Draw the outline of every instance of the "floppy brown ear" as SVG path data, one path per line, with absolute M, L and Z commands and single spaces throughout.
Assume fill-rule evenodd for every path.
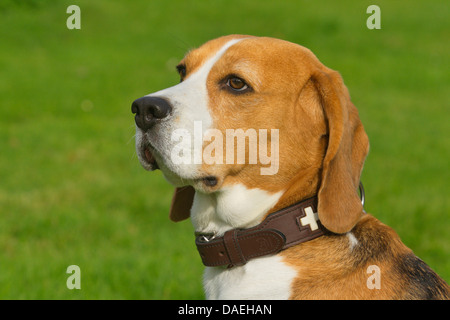
M 177 222 L 190 218 L 190 209 L 191 209 L 195 193 L 195 189 L 189 185 L 184 187 L 176 188 L 173 195 L 170 211 L 170 215 L 169 216 L 172 221 Z
M 350 100 L 349 94 L 338 72 L 330 70 L 316 72 L 312 77 L 320 96 L 328 127 L 328 146 L 323 162 L 321 181 L 318 197 L 318 213 L 321 223 L 329 230 L 336 233 L 344 233 L 350 231 L 361 217 L 363 208 L 358 195 L 358 188 L 362 169 L 369 147 L 368 139 L 361 122 L 357 110 Z

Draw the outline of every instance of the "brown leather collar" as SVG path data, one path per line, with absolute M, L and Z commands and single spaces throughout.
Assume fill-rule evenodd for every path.
M 208 237 L 204 235 L 197 235 L 196 240 L 196 244 L 202 260 L 205 266 L 226 266 L 230 267 L 244 265 L 251 259 L 263 256 L 277 253 L 294 245 L 314 239 L 324 234 L 326 230 L 321 224 L 317 216 L 317 197 L 313 197 L 271 214 L 257 226 L 247 229 L 233 229 L 228 231 L 221 237 Z

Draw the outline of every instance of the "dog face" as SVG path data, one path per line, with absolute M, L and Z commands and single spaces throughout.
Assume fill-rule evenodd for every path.
M 275 39 L 233 35 L 215 39 L 188 53 L 178 66 L 181 82 L 173 87 L 148 95 L 135 101 L 132 108 L 136 116 L 136 147 L 139 160 L 145 169 L 152 170 L 159 168 L 169 182 L 178 187 L 189 185 L 203 194 L 212 194 L 226 190 L 231 186 L 242 186 L 246 190 L 259 189 L 271 194 L 280 194 L 272 210 L 282 208 L 306 197 L 319 194 L 319 216 L 324 226 L 335 232 L 347 232 L 356 222 L 361 211 L 361 205 L 357 193 L 359 178 L 368 148 L 368 141 L 359 119 L 358 114 L 338 73 L 326 67 L 306 48 L 284 41 Z M 244 151 L 237 141 L 237 133 L 240 128 L 245 142 Z M 244 155 L 244 161 L 238 157 L 240 150 Z M 182 201 L 193 197 L 191 191 Z M 257 143 L 257 148 L 252 147 L 250 143 Z M 331 212 L 344 212 L 337 215 Z
M 234 44 L 235 40 L 220 48 L 214 47 L 197 52 L 198 58 L 189 65 L 189 73 L 186 65 L 179 65 L 181 81 L 178 85 L 146 96 L 133 102 L 133 111 L 136 111 L 136 145 L 138 157 L 144 168 L 148 170 L 161 169 L 167 180 L 176 186 L 194 185 L 198 188 L 202 188 L 204 179 L 209 177 L 208 173 L 203 169 L 198 160 L 192 158 L 193 150 L 194 123 L 197 122 L 200 126 L 200 134 L 212 126 L 212 119 L 209 107 L 208 94 L 206 85 L 211 69 L 227 48 Z M 182 153 L 189 156 L 190 160 L 180 163 L 174 161 L 174 150 L 177 146 L 178 155 Z M 173 138 L 173 133 L 184 133 L 186 138 L 179 141 Z M 200 141 L 194 141 L 197 145 Z M 159 112 L 160 116 L 156 116 Z

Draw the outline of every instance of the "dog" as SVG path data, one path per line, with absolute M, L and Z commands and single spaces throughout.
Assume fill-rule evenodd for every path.
M 177 66 L 180 77 L 180 84 L 136 99 L 132 105 L 136 126 L 136 150 L 139 161 L 146 170 L 160 169 L 167 180 L 176 187 L 169 216 L 174 222 L 191 218 L 196 234 L 196 244 L 205 267 L 203 283 L 206 299 L 449 299 L 449 285 L 405 246 L 394 231 L 364 211 L 359 194 L 360 176 L 369 148 L 368 138 L 340 74 L 324 66 L 309 49 L 287 41 L 272 38 L 241 35 L 229 35 L 212 40 L 189 52 Z M 251 158 L 253 150 L 264 151 L 270 137 L 271 170 L 268 170 L 268 154 L 253 162 L 236 160 L 235 155 L 244 148 L 245 159 Z M 229 142 L 231 128 L 244 134 L 244 141 L 259 141 L 257 150 L 235 143 L 236 131 Z M 197 134 L 203 138 L 191 140 Z

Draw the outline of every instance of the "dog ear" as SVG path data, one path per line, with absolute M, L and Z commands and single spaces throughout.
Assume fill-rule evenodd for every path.
M 313 74 L 312 78 L 320 95 L 321 101 L 328 127 L 328 144 L 323 163 L 320 186 L 318 194 L 318 213 L 321 223 L 329 230 L 336 233 L 344 233 L 350 231 L 361 217 L 363 208 L 358 195 L 358 189 L 362 168 L 369 149 L 369 142 L 359 117 L 357 109 L 352 103 L 348 92 L 339 73 L 328 69 L 324 71 L 318 71 Z
M 169 216 L 172 221 L 177 222 L 190 218 L 190 212 L 192 205 L 195 193 L 195 189 L 189 185 L 184 187 L 176 188 L 173 195 L 170 211 L 170 215 Z

